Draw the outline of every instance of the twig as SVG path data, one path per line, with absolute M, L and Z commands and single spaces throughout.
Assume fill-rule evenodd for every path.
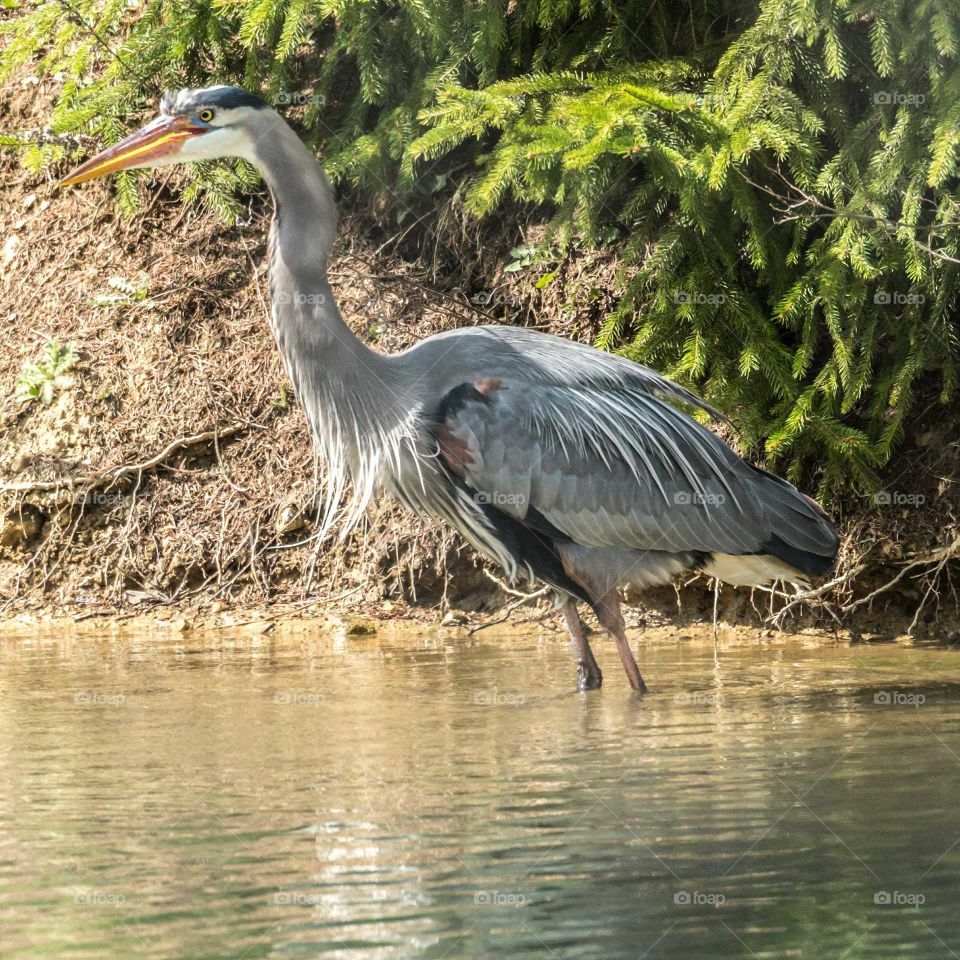
M 781 203 L 780 207 L 773 205 L 772 209 L 780 216 L 776 223 L 785 223 L 800 220 L 844 219 L 873 223 L 882 228 L 890 235 L 895 231 L 908 230 L 914 233 L 913 241 L 919 249 L 932 256 L 947 262 L 957 264 L 960 260 L 941 250 L 933 248 L 931 244 L 922 242 L 915 234 L 923 229 L 930 237 L 939 230 L 955 230 L 959 223 L 949 221 L 931 224 L 912 224 L 887 217 L 840 209 L 824 202 L 788 179 L 780 170 L 765 165 L 767 170 L 780 178 L 788 189 L 798 195 L 799 200 L 777 192 L 751 179 L 741 170 L 736 171 L 747 183 Z M 800 212 L 805 206 L 819 212 L 807 210 Z
M 249 620 L 232 623 L 224 623 L 205 626 L 201 629 L 210 630 L 226 630 L 258 623 L 274 621 L 296 613 L 300 613 L 307 608 L 323 604 L 330 604 L 338 602 L 364 589 L 362 584 L 349 590 L 332 597 L 316 597 Z
M 263 425 L 250 422 L 242 422 L 223 428 L 219 427 L 190 436 L 180 438 L 171 442 L 158 453 L 151 457 L 138 463 L 120 465 L 99 473 L 77 478 L 65 478 L 53 481 L 25 481 L 0 484 L 0 493 L 26 493 L 47 492 L 84 487 L 89 490 L 111 486 L 119 480 L 129 476 L 138 476 L 160 465 L 172 454 L 179 450 L 212 440 L 217 440 L 235 435 L 251 427 L 266 429 Z
M 765 622 L 780 624 L 784 615 L 794 607 L 805 602 L 817 600 L 835 588 L 852 580 L 867 568 L 869 564 L 863 563 L 815 589 L 795 594 L 790 601 L 777 611 L 766 618 Z M 771 595 L 777 592 L 771 590 Z M 779 594 L 785 596 L 790 596 L 786 594 Z
M 480 631 L 503 623 L 509 620 L 511 615 L 514 610 L 528 602 L 528 597 L 522 597 L 507 606 L 502 616 L 475 626 L 468 629 L 467 636 L 472 636 Z
M 712 628 L 715 645 L 718 638 L 718 605 L 721 581 L 717 578 L 713 578 L 713 596 L 712 619 Z
M 114 60 L 118 62 L 126 73 L 141 84 L 146 83 L 147 78 L 137 74 L 130 66 L 106 41 L 91 24 L 87 23 L 79 11 L 66 0 L 57 0 L 68 12 L 67 18 L 86 30 L 95 40 Z
M 471 636 L 480 631 L 507 621 L 514 610 L 532 600 L 540 598 L 552 589 L 548 584 L 533 593 L 525 593 L 514 589 L 510 587 L 484 567 L 481 571 L 504 592 L 519 599 L 508 605 L 501 616 L 473 627 L 467 631 L 467 635 Z
M 507 585 L 487 568 L 483 566 L 482 570 L 483 574 L 507 594 L 520 598 L 525 601 L 536 599 L 546 594 L 552 588 L 547 585 L 532 593 L 528 593 L 516 590 Z

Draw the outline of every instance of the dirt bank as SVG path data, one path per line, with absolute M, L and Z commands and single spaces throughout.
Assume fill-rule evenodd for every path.
M 241 610 L 235 607 L 219 612 L 157 608 L 145 612 L 129 611 L 108 616 L 79 618 L 26 613 L 0 621 L 0 641 L 30 641 L 154 639 L 159 642 L 181 642 L 202 645 L 258 643 L 301 639 L 305 642 L 332 637 L 351 643 L 373 642 L 383 650 L 398 641 L 432 644 L 516 642 L 548 637 L 566 643 L 566 631 L 548 605 L 540 605 L 504 620 L 502 613 L 485 618 L 456 615 L 430 622 L 413 610 L 388 619 L 365 616 L 349 612 L 327 613 L 320 602 L 310 608 L 302 606 Z M 718 650 L 748 644 L 784 643 L 799 639 L 810 646 L 879 641 L 909 643 L 919 642 L 907 635 L 864 635 L 845 629 L 830 630 L 810 625 L 790 632 L 766 626 L 720 623 L 715 630 L 708 622 L 680 623 L 655 617 L 641 627 L 635 620 L 633 635 L 644 646 L 682 642 L 717 645 Z M 614 642 L 601 631 L 591 636 L 591 643 L 606 656 L 616 658 Z
M 2 159 L 4 186 L 0 208 L 0 312 L 7 333 L 0 345 L 0 616 L 126 617 L 153 610 L 187 624 L 264 616 L 267 609 L 307 613 L 318 606 L 376 618 L 452 616 L 476 625 L 507 612 L 519 599 L 503 592 L 455 536 L 380 503 L 363 528 L 342 544 L 312 538 L 317 474 L 304 418 L 292 396 L 267 325 L 263 268 L 268 210 L 265 196 L 254 197 L 243 219 L 228 227 L 209 211 L 182 203 L 183 176 L 176 171 L 142 182 L 143 210 L 133 219 L 121 219 L 106 182 L 57 193 L 51 178 L 26 172 L 9 152 Z M 433 332 L 492 320 L 522 324 L 589 341 L 611 300 L 615 252 L 582 254 L 560 264 L 557 279 L 542 291 L 524 271 L 505 272 L 511 248 L 538 235 L 536 218 L 479 228 L 460 220 L 455 201 L 402 218 L 363 208 L 369 198 L 344 196 L 345 216 L 331 278 L 345 316 L 359 335 L 383 350 L 398 350 Z M 887 476 L 887 498 L 854 498 L 832 505 L 846 537 L 835 584 L 807 603 L 792 605 L 786 615 L 831 622 L 831 611 L 854 628 L 952 635 L 957 609 L 950 576 L 956 562 L 960 411 L 939 406 L 931 395 Z M 16 383 L 52 340 L 76 347 L 77 361 L 52 382 L 50 402 L 18 400 Z M 5 130 L 42 127 L 53 91 L 26 78 L 1 104 Z M 669 588 L 650 598 L 651 617 L 697 620 L 712 617 L 711 585 L 701 579 L 681 596 Z M 789 600 L 724 589 L 717 609 L 721 619 L 761 621 Z

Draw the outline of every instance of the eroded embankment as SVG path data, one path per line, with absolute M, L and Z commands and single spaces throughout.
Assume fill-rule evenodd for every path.
M 268 209 L 265 197 L 254 198 L 244 221 L 227 227 L 209 212 L 182 204 L 177 171 L 143 184 L 144 208 L 134 219 L 122 219 L 104 182 L 56 192 L 51 178 L 27 173 L 9 153 L 1 161 L 5 187 L 0 208 L 0 312 L 7 332 L 0 346 L 0 613 L 90 617 L 166 610 L 174 622 L 222 618 L 258 619 L 267 607 L 294 613 L 315 603 L 372 617 L 425 616 L 436 620 L 453 606 L 477 623 L 518 600 L 502 592 L 454 536 L 381 503 L 372 511 L 369 523 L 343 543 L 312 539 L 317 477 L 305 421 L 292 396 L 267 325 L 263 265 Z M 331 278 L 344 313 L 358 334 L 385 351 L 402 349 L 425 335 L 467 324 L 510 321 L 589 341 L 615 293 L 615 255 L 581 253 L 560 264 L 556 279 L 541 291 L 525 271 L 504 273 L 512 245 L 537 236 L 538 223 L 518 220 L 479 228 L 460 218 L 453 202 L 412 228 L 391 223 L 392 213 L 358 213 L 362 200 L 349 197 Z M 958 416 L 930 400 L 888 475 L 888 501 L 859 498 L 834 506 L 845 535 L 836 584 L 818 597 L 858 629 L 902 629 L 924 603 L 914 628 L 927 633 L 953 630 L 955 602 L 949 578 L 957 543 Z M 51 403 L 18 401 L 15 388 L 26 362 L 37 359 L 51 341 L 75 346 L 78 360 L 53 380 Z M 41 127 L 53 93 L 43 85 L 28 84 L 2 103 L 5 128 Z M 697 620 L 713 615 L 709 584 L 701 580 L 687 591 L 682 606 L 672 588 L 648 598 L 660 616 Z M 720 595 L 719 616 L 761 623 L 770 613 L 770 598 L 727 589 Z M 827 611 L 817 603 L 793 606 L 787 613 L 829 620 Z

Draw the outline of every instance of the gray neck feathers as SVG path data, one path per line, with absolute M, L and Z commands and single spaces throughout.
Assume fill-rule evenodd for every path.
M 275 205 L 269 248 L 271 320 L 276 339 L 298 397 L 307 414 L 320 454 L 326 463 L 326 506 L 321 527 L 326 532 L 335 522 L 349 482 L 354 490 L 342 522 L 344 533 L 356 523 L 408 437 L 409 408 L 393 361 L 361 344 L 342 319 L 327 278 L 326 268 L 336 230 L 336 208 L 325 173 L 294 132 L 273 113 L 267 130 L 256 139 L 255 162 L 271 190 Z

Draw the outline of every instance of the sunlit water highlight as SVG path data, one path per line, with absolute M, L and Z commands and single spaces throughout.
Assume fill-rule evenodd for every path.
M 789 636 L 714 645 L 707 635 L 661 636 L 638 648 L 652 694 L 641 700 L 630 693 L 610 645 L 598 647 L 607 685 L 599 693 L 577 694 L 566 644 L 557 635 L 500 634 L 460 640 L 426 627 L 400 636 L 339 639 L 325 635 L 83 638 L 36 636 L 0 639 L 0 956 L 15 958 L 403 958 L 785 958 L 957 957 L 960 946 L 960 652 L 945 649 L 840 645 Z

